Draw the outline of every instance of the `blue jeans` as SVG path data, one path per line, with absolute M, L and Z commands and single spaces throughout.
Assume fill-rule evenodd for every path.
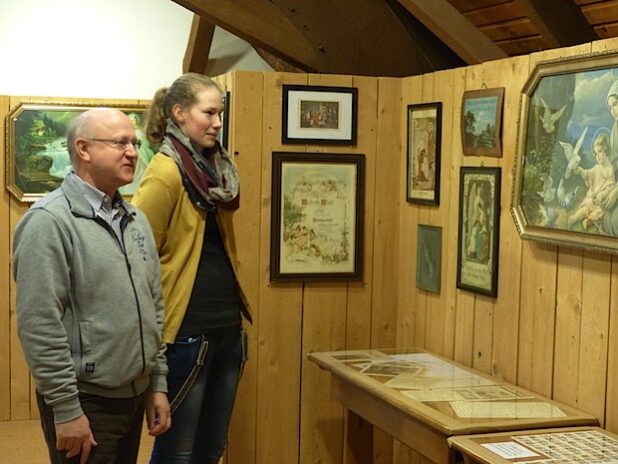
M 194 366 L 202 338 L 209 343 L 204 363 L 191 389 L 172 415 L 172 427 L 168 432 L 156 438 L 151 458 L 150 464 L 217 464 L 225 448 L 231 414 L 244 359 L 245 348 L 241 331 L 237 326 L 198 336 L 179 338 L 172 344 L 167 346 L 167 357 L 169 369 L 168 382 L 170 404 Z

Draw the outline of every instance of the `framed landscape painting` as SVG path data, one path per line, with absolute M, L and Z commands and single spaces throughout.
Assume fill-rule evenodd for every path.
M 504 88 L 495 88 L 493 89 L 484 89 L 464 92 L 462 104 L 461 125 L 462 146 L 464 155 L 494 156 L 498 157 L 502 156 L 501 137 L 502 113 Z
M 272 163 L 271 246 L 270 263 L 270 280 L 275 282 L 336 281 L 357 281 L 362 279 L 363 249 L 364 175 L 365 157 L 359 154 L 319 154 L 274 152 Z
M 66 145 L 66 130 L 69 122 L 81 113 L 96 106 L 87 104 L 55 104 L 22 102 L 8 114 L 5 121 L 6 147 L 6 174 L 5 178 L 6 188 L 17 200 L 24 202 L 34 202 L 45 194 L 59 187 L 64 177 L 72 168 Z M 127 114 L 135 126 L 138 139 L 141 143 L 138 153 L 134 182 L 121 188 L 120 193 L 124 195 L 132 195 L 157 148 L 151 146 L 142 128 L 146 106 L 119 106 L 105 105 L 120 109 Z
M 407 191 L 406 198 L 408 202 L 435 205 L 439 205 L 440 193 L 441 116 L 442 106 L 441 102 L 408 105 L 407 128 Z
M 618 250 L 618 54 L 613 53 L 582 56 L 540 63 L 536 67 L 522 91 L 518 143 L 516 156 L 514 186 L 511 208 L 517 229 L 522 237 L 554 244 L 614 253 Z
M 501 169 L 485 167 L 460 167 L 460 188 L 457 279 L 457 287 L 463 289 L 493 297 L 497 297 L 498 281 L 499 236 L 500 216 Z

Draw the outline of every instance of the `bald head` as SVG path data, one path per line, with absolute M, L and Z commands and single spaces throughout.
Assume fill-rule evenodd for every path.
M 72 121 L 67 131 L 67 140 L 68 148 L 75 174 L 87 182 L 113 198 L 118 188 L 133 181 L 137 156 L 135 127 L 127 115 L 117 109 L 105 108 L 97 108 L 86 111 Z
M 67 129 L 67 146 L 70 159 L 74 167 L 78 158 L 76 155 L 76 146 L 75 142 L 79 138 L 87 139 L 96 137 L 97 126 L 114 124 L 120 120 L 125 119 L 130 121 L 127 115 L 119 110 L 111 108 L 93 108 L 82 113 L 71 121 Z

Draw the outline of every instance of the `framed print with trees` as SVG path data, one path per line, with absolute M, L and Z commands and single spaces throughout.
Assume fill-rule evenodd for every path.
M 6 143 L 6 174 L 5 178 L 6 188 L 17 200 L 24 202 L 34 202 L 45 194 L 59 187 L 65 176 L 73 168 L 67 151 L 66 132 L 69 122 L 84 111 L 101 105 L 82 103 L 77 104 L 38 103 L 29 101 L 18 104 L 6 117 L 5 125 Z M 141 129 L 146 109 L 146 105 L 130 106 L 105 105 L 125 112 L 134 124 L 139 144 L 134 180 L 131 184 L 119 188 L 121 194 L 130 196 L 134 191 L 150 160 L 154 157 L 156 148 L 151 146 L 145 134 Z
M 494 156 L 498 157 L 502 156 L 501 137 L 502 113 L 504 88 L 494 88 L 469 91 L 465 91 L 463 95 L 461 121 L 461 128 L 462 146 L 464 155 Z

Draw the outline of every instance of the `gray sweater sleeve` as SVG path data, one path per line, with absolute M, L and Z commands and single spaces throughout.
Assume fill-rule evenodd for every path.
M 164 303 L 161 283 L 159 258 L 154 239 L 150 233 L 150 247 L 154 269 L 153 275 L 154 275 L 152 287 L 153 298 L 156 309 L 157 324 L 162 341 L 157 354 L 155 365 L 150 378 L 150 390 L 156 392 L 167 392 L 167 377 L 168 371 L 167 360 L 165 355 L 166 349 L 166 345 L 162 338 L 164 319 Z M 146 221 L 147 229 L 151 230 L 149 225 Z
M 53 409 L 56 423 L 64 422 L 80 417 L 83 413 L 79 400 L 76 375 L 65 328 L 62 320 L 65 310 L 70 304 L 70 287 L 71 283 L 70 266 L 72 247 L 70 237 L 59 221 L 48 211 L 41 209 L 31 209 L 18 224 L 15 231 L 13 249 L 13 275 L 16 282 L 17 294 L 17 321 L 18 333 L 25 356 L 39 392 Z

